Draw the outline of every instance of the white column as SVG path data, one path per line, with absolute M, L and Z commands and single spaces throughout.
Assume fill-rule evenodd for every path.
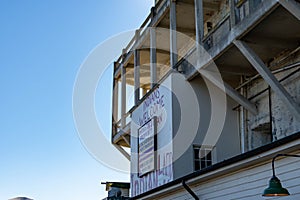
M 118 80 L 114 78 L 113 85 L 113 102 L 112 109 L 113 117 L 112 115 L 113 119 L 112 120 L 113 124 L 112 131 L 113 135 L 116 134 L 116 130 L 117 130 L 115 122 L 116 123 L 118 120 L 118 112 L 119 114 L 118 110 L 119 108 L 118 104 L 119 106 L 118 97 L 119 93 Z
M 126 67 L 125 69 L 123 62 L 121 65 L 121 128 L 123 129 L 126 125 Z
M 137 105 L 140 99 L 140 51 L 136 49 L 134 51 L 134 93 L 135 105 Z

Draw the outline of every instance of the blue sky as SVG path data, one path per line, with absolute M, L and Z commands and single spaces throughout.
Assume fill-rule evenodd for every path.
M 112 0 L 108 1 L 92 0 L 85 1 L 73 0 L 60 1 L 56 0 L 39 1 L 35 0 L 1 0 L 0 5 L 0 95 L 0 199 L 6 199 L 18 196 L 24 196 L 44 200 L 67 200 L 100 199 L 105 196 L 104 187 L 100 185 L 101 181 L 127 180 L 129 176 L 114 171 L 104 166 L 92 158 L 82 145 L 77 135 L 72 112 L 72 95 L 75 78 L 81 64 L 93 48 L 110 37 L 124 31 L 137 29 L 149 13 L 154 0 Z M 104 129 L 109 129 L 109 124 L 104 121 Z M 100 118 L 104 119 L 108 117 L 103 114 Z

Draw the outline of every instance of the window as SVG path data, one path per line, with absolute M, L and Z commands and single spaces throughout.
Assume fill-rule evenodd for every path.
M 213 160 L 212 149 L 213 149 L 212 147 L 204 146 L 194 146 L 193 151 L 194 149 L 194 169 L 195 171 L 203 169 L 212 165 Z

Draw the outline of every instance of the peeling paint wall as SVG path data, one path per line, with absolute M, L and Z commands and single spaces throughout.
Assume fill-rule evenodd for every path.
M 256 104 L 259 112 L 257 115 L 252 115 L 251 113 L 247 113 L 245 141 L 246 145 L 246 150 L 250 150 L 287 136 L 299 131 L 300 129 L 300 122 L 296 121 L 296 120 L 288 108 L 283 102 L 278 94 L 276 94 L 272 89 L 264 92 L 251 100 Z M 286 79 L 280 82 L 296 102 L 300 105 L 300 52 L 297 53 L 280 56 L 269 64 L 271 70 L 277 70 L 295 64 L 296 66 L 294 67 L 275 74 L 277 80 Z M 261 78 L 250 83 L 247 87 L 247 98 L 250 98 L 256 95 L 262 91 L 268 88 L 268 84 Z

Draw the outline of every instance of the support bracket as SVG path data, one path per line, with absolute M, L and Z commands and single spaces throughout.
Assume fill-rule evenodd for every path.
M 278 0 L 279 3 L 292 14 L 299 20 L 300 20 L 300 3 L 298 3 L 294 0 Z
M 241 52 L 245 57 L 258 72 L 262 77 L 269 85 L 272 89 L 281 99 L 289 109 L 291 113 L 295 116 L 295 117 L 300 123 L 300 108 L 298 104 L 296 103 L 292 97 L 287 91 L 280 83 L 270 70 L 256 54 L 245 42 L 239 40 L 235 40 L 234 43 L 236 46 Z

